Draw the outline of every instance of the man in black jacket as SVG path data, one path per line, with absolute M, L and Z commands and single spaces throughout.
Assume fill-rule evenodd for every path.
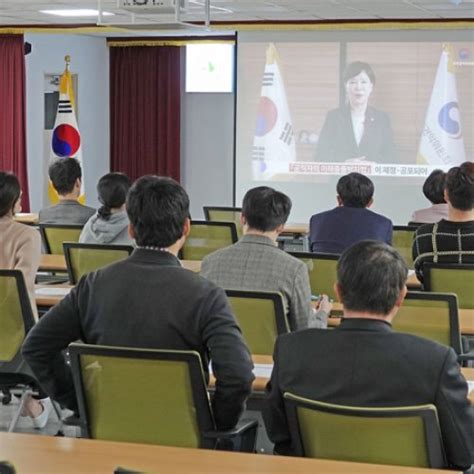
M 245 400 L 250 393 L 253 379 L 251 358 L 223 290 L 196 274 L 181 267 L 177 255 L 190 229 L 189 210 L 189 199 L 184 189 L 172 179 L 146 176 L 139 179 L 130 190 L 127 200 L 127 210 L 130 221 L 130 236 L 136 240 L 137 248 L 130 257 L 84 276 L 73 290 L 56 306 L 49 311 L 30 332 L 23 346 L 23 355 L 46 392 L 64 406 L 77 410 L 70 370 L 66 365 L 61 353 L 71 342 L 80 339 L 89 344 L 161 349 L 194 350 L 200 353 L 207 374 L 209 359 L 217 382 L 213 405 L 217 429 L 227 429 L 235 425 L 243 409 Z
M 468 386 L 460 371 L 454 351 L 450 348 L 416 336 L 394 332 L 390 324 L 402 303 L 406 292 L 407 268 L 401 256 L 389 245 L 374 241 L 362 241 L 349 248 L 338 261 L 338 280 L 335 288 L 344 308 L 344 317 L 339 327 L 332 331 L 321 331 L 310 329 L 282 336 L 277 341 L 274 352 L 274 368 L 267 389 L 267 404 L 263 415 L 270 439 L 275 443 L 275 451 L 281 454 L 292 454 L 291 438 L 284 409 L 283 394 L 288 391 L 302 397 L 335 404 L 368 407 L 387 407 L 428 404 L 436 405 L 447 459 L 450 465 L 459 468 L 468 468 L 474 460 L 474 413 L 467 397 Z

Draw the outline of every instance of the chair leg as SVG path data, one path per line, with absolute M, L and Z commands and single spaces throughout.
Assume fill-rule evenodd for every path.
M 26 391 L 23 391 L 20 399 L 20 403 L 18 408 L 14 415 L 9 427 L 8 432 L 12 432 L 15 428 L 22 410 L 26 401 L 26 400 L 31 393 L 29 390 L 24 390 Z

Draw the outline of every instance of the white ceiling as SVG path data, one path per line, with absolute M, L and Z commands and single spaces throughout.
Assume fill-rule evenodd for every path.
M 474 0 L 274 0 L 211 0 L 211 21 L 276 20 L 318 20 L 383 19 L 442 19 L 453 18 L 472 19 L 474 15 Z M 96 18 L 66 18 L 47 15 L 38 11 L 44 9 L 89 8 L 97 8 L 97 1 L 55 0 L 47 2 L 39 0 L 0 0 L 0 25 L 25 24 L 37 24 L 96 23 Z M 115 13 L 114 17 L 104 17 L 105 22 L 118 23 L 130 22 L 131 17 L 130 13 L 117 9 L 117 0 L 102 0 L 102 9 Z M 189 9 L 182 19 L 186 21 L 196 21 L 204 19 L 202 4 L 204 0 L 189 0 Z M 172 21 L 174 16 L 138 15 L 136 21 L 140 23 L 154 23 L 158 21 Z

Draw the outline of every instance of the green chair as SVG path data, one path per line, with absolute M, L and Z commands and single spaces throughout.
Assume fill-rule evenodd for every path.
M 294 452 L 298 455 L 314 458 L 331 459 L 342 461 L 438 468 L 446 467 L 446 463 L 435 405 L 426 405 L 402 407 L 371 408 L 336 405 L 303 398 L 287 392 L 284 396 L 285 406 Z
M 21 347 L 27 334 L 34 324 L 34 319 L 23 275 L 20 270 L 0 270 L 0 389 L 2 393 L 2 404 L 9 404 L 13 395 L 20 395 L 20 402 L 18 408 L 14 414 L 7 431 L 12 432 L 15 428 L 22 409 L 26 400 L 30 395 L 37 394 L 39 385 L 21 356 Z M 62 421 L 57 406 L 52 403 L 59 420 Z
M 424 291 L 456 293 L 458 299 L 459 307 L 465 309 L 474 309 L 474 264 L 450 264 L 428 263 L 423 264 Z
M 74 384 L 78 404 L 83 436 L 96 439 L 199 448 L 214 448 L 218 439 L 241 437 L 241 450 L 254 451 L 257 422 L 245 422 L 235 429 L 223 432 L 216 431 L 206 384 L 206 380 L 199 354 L 193 351 L 142 349 L 99 346 L 73 343 L 69 346 Z
M 238 240 L 236 227 L 233 222 L 218 222 L 196 221 L 191 221 L 191 227 L 190 232 L 180 253 L 180 258 L 187 260 L 201 260 L 207 255 L 219 249 L 232 245 Z
M 313 253 L 307 252 L 290 252 L 290 254 L 304 262 L 308 268 L 311 291 L 313 295 L 326 294 L 335 301 L 337 298 L 334 288 L 334 285 L 337 280 L 337 262 L 339 258 L 339 255 L 333 254 Z
M 413 245 L 414 235 L 418 226 L 414 225 L 403 226 L 399 225 L 394 225 L 393 228 L 392 245 L 401 255 L 403 257 L 408 268 L 413 269 L 414 265 L 412 255 L 412 249 Z
M 282 297 L 280 293 L 238 290 L 233 290 L 227 289 L 226 292 L 230 303 L 251 353 L 262 355 L 272 355 L 275 341 L 278 335 L 289 333 L 290 329 L 285 313 L 283 301 Z
M 429 339 L 453 348 L 458 355 L 462 353 L 457 302 L 456 295 L 444 293 L 433 293 L 409 291 L 402 305 L 392 323 L 393 329 L 397 331 L 412 334 Z
M 67 225 L 45 224 L 39 224 L 40 231 L 46 252 L 49 254 L 59 254 L 63 255 L 63 242 L 78 242 L 83 226 L 81 225 Z
M 83 275 L 91 272 L 115 262 L 127 258 L 132 252 L 134 247 L 126 245 L 112 245 L 90 244 L 64 242 L 63 246 L 68 272 L 70 284 L 75 285 Z
M 203 208 L 206 221 L 215 222 L 235 222 L 238 236 L 239 240 L 243 235 L 241 221 L 240 222 L 242 208 L 232 207 L 208 206 L 204 206 Z
M 456 294 L 409 291 L 402 305 L 392 323 L 393 329 L 397 331 L 412 334 L 429 339 L 453 348 L 458 356 L 458 361 L 463 364 L 474 359 L 474 352 L 470 351 L 468 341 L 463 342 L 460 332 L 458 309 L 458 303 Z

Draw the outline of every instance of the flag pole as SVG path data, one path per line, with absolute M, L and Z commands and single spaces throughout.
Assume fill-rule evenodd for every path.
M 65 69 L 68 73 L 69 70 L 69 66 L 71 61 L 71 59 L 70 55 L 66 55 L 64 58 L 66 65 L 65 64 Z

